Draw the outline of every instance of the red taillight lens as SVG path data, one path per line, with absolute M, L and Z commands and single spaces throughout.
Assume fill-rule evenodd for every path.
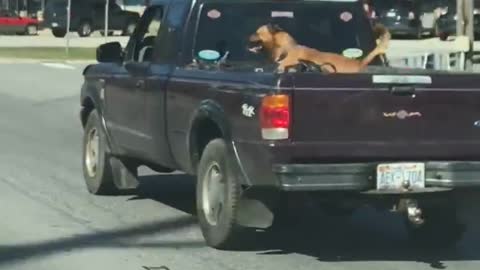
M 271 95 L 263 97 L 260 117 L 262 132 L 262 138 L 270 140 L 276 140 L 287 139 L 289 138 L 290 116 L 290 99 L 288 95 Z

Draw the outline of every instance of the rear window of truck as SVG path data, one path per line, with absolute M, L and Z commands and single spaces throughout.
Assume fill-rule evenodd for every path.
M 371 26 L 360 4 L 356 2 L 328 1 L 307 2 L 280 2 L 238 3 L 207 3 L 201 8 L 194 48 L 195 57 L 201 50 L 216 50 L 223 56 L 228 50 L 229 54 L 227 61 L 255 62 L 266 59 L 266 55 L 257 55 L 247 50 L 248 38 L 262 25 L 270 23 L 277 24 L 295 38 L 298 44 L 318 49 L 322 51 L 338 53 L 342 54 L 346 49 L 352 49 L 357 52 L 361 50 L 365 57 L 375 46 L 373 36 L 370 30 Z

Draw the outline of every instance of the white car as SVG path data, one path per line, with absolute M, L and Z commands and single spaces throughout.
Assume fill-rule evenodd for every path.
M 116 0 L 117 4 L 124 10 L 129 11 L 136 12 L 140 15 L 142 15 L 146 7 L 145 2 L 147 1 L 143 0 Z

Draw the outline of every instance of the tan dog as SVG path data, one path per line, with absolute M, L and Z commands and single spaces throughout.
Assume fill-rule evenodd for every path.
M 330 72 L 347 73 L 356 73 L 361 71 L 365 68 L 372 62 L 374 58 L 385 53 L 388 47 L 391 36 L 389 32 L 385 27 L 378 25 L 375 27 L 374 31 L 379 40 L 376 48 L 372 51 L 362 60 L 351 59 L 338 54 L 319 51 L 305 46 L 300 45 L 286 32 L 277 26 L 269 24 L 259 27 L 255 33 L 249 37 L 250 46 L 249 50 L 255 53 L 265 50 L 270 54 L 272 60 L 279 64 L 278 69 L 279 72 L 284 72 L 286 68 L 298 65 L 302 62 L 311 62 L 325 69 Z

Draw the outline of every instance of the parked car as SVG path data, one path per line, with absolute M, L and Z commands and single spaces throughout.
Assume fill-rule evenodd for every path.
M 440 15 L 438 10 L 447 5 L 448 1 L 457 1 L 455 0 L 419 0 L 419 6 L 420 18 L 424 34 L 426 33 L 431 36 L 435 36 L 435 29 L 436 21 Z
M 404 214 L 409 234 L 414 242 L 437 247 L 454 245 L 461 238 L 464 228 L 457 212 L 465 207 L 479 208 L 477 204 L 464 202 L 469 198 L 477 198 L 480 185 L 480 104 L 479 78 L 476 74 L 388 68 L 379 58 L 365 72 L 350 74 L 323 74 L 320 69 L 298 68 L 296 72 L 278 73 L 266 55 L 250 53 L 248 37 L 260 26 L 272 22 L 293 35 L 300 44 L 324 51 L 338 53 L 354 50 L 356 55 L 367 55 L 376 45 L 373 30 L 361 4 L 353 1 L 204 0 L 156 0 L 145 11 L 125 49 L 117 42 L 103 44 L 97 50 L 97 63 L 84 68 L 80 99 L 81 107 L 80 118 L 83 129 L 83 174 L 88 191 L 93 194 L 119 194 L 121 189 L 134 189 L 139 185 L 138 166 L 145 165 L 161 173 L 180 171 L 196 176 L 197 215 L 204 238 L 209 246 L 222 249 L 237 248 L 251 228 L 268 229 L 287 209 L 288 201 L 282 196 L 293 194 L 333 213 L 347 214 L 366 204 L 382 209 Z M 238 23 L 238 14 L 242 14 L 242 23 Z
M 87 37 L 97 30 L 104 32 L 105 24 L 105 1 L 72 1 L 71 5 L 71 18 L 70 27 L 71 31 L 76 31 L 80 37 Z M 67 2 L 64 0 L 52 0 L 47 3 L 44 19 L 46 25 L 50 26 L 54 36 L 59 37 L 65 37 L 67 30 Z M 135 12 L 125 11 L 118 5 L 112 1 L 109 7 L 109 17 L 108 26 L 109 30 L 113 31 L 117 30 L 122 31 L 122 35 L 131 35 L 140 16 Z
M 456 1 L 450 1 L 441 9 L 441 13 L 436 23 L 435 30 L 436 36 L 443 40 L 447 40 L 448 37 L 456 34 L 457 10 Z M 474 0 L 474 11 L 473 9 L 474 16 L 474 32 L 476 38 L 480 35 L 480 0 Z
M 377 16 L 376 22 L 378 22 L 386 26 L 394 36 L 409 36 L 417 38 L 422 38 L 424 31 L 420 17 L 420 12 L 418 2 L 413 0 L 377 0 L 373 1 Z
M 8 34 L 15 34 L 38 35 L 39 20 L 33 18 L 23 17 L 18 16 L 15 12 L 7 10 L 0 10 L 0 32 Z

